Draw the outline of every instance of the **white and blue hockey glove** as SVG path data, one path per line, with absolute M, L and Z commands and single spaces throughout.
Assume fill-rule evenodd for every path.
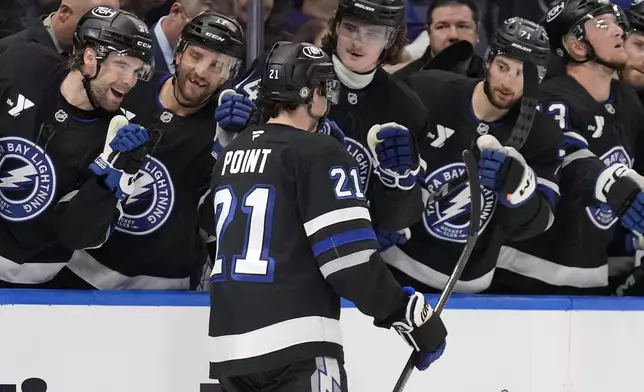
M 391 231 L 375 228 L 375 232 L 380 251 L 384 251 L 394 246 L 403 245 L 409 240 L 411 236 L 411 232 L 409 228 L 397 231 Z
M 317 129 L 317 133 L 328 135 L 333 137 L 337 140 L 344 146 L 346 146 L 345 137 L 343 132 L 335 122 L 325 118 L 325 119 L 321 120 L 319 124 Z
M 614 164 L 607 167 L 599 174 L 595 184 L 595 198 L 601 202 L 608 204 L 615 215 L 621 218 L 622 225 L 631 231 L 644 234 L 644 178 L 635 171 L 624 164 Z
M 372 126 L 367 135 L 367 142 L 375 160 L 374 171 L 384 185 L 390 188 L 398 188 L 402 190 L 410 190 L 415 186 L 419 170 L 419 156 L 413 136 L 407 128 L 399 124 L 393 123 L 379 124 Z
M 118 200 L 123 200 L 133 192 L 135 177 L 146 156 L 146 144 L 149 139 L 147 129 L 135 124 L 128 124 L 128 120 L 123 116 L 114 116 L 110 123 L 103 152 L 89 166 L 89 170 L 101 178 L 106 187 L 114 192 Z
M 405 309 L 405 314 L 403 318 L 393 323 L 392 326 L 403 339 L 418 353 L 417 357 L 416 366 L 417 370 L 425 370 L 434 362 L 441 357 L 445 349 L 447 332 L 445 327 L 440 318 L 434 314 L 431 307 L 426 301 L 423 295 L 417 292 L 411 287 L 403 287 L 403 293 L 410 298 Z
M 523 204 L 536 194 L 537 180 L 534 171 L 527 164 L 523 156 L 515 148 L 502 146 L 498 140 L 492 135 L 483 135 L 476 140 L 481 153 L 478 165 L 479 176 L 484 187 L 499 194 L 499 199 L 502 204 L 511 207 L 516 207 Z
M 220 93 L 218 105 L 215 111 L 215 120 L 222 129 L 229 132 L 238 132 L 246 127 L 256 107 L 255 103 L 246 96 L 238 93 L 234 90 L 228 89 Z

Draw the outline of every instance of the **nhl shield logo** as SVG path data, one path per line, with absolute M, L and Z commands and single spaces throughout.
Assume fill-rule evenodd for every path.
M 586 212 L 593 224 L 601 230 L 609 230 L 616 222 L 618 220 L 613 213 L 610 207 L 606 204 L 601 204 L 600 207 L 586 207 Z M 611 165 L 617 163 L 625 164 L 630 168 L 632 165 L 631 160 L 626 151 L 622 146 L 616 146 L 602 155 L 600 158 L 606 165 Z
M 356 105 L 358 101 L 358 97 L 356 93 L 350 92 L 347 95 L 347 99 L 350 104 L 355 105 Z
M 373 168 L 372 158 L 370 153 L 363 145 L 351 138 L 345 137 L 346 148 L 350 155 L 355 159 L 358 164 L 360 178 L 362 189 L 366 191 L 368 188 L 370 178 Z
M 50 158 L 39 146 L 28 140 L 18 137 L 0 138 L 0 217 L 10 221 L 25 221 L 35 218 L 47 209 L 53 201 L 56 190 L 56 175 L 53 163 Z
M 441 240 L 459 243 L 466 243 L 469 229 L 470 192 L 468 185 L 451 197 L 434 203 L 426 207 L 423 216 L 423 223 L 428 233 Z M 454 163 L 436 170 L 426 177 L 427 190 L 423 188 L 423 194 L 426 202 L 427 194 L 437 192 L 446 184 L 466 174 L 466 168 L 464 163 Z M 496 193 L 482 187 L 482 200 L 481 223 L 479 233 L 483 232 L 489 223 L 496 207 Z
M 124 214 L 116 225 L 116 230 L 133 235 L 144 235 L 152 233 L 164 225 L 171 214 L 175 199 L 175 192 L 170 174 L 167 169 L 160 161 L 148 155 L 135 180 L 134 191 L 122 204 Z

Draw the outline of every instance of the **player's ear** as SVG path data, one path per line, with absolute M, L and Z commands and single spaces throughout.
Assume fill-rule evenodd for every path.
M 82 70 L 84 74 L 89 75 L 95 75 L 97 70 L 97 63 L 96 54 L 93 48 L 87 47 L 89 48 L 85 48 L 83 56 L 83 68 Z
M 587 54 L 587 46 L 584 42 L 580 41 L 572 35 L 567 35 L 564 39 L 564 45 L 572 57 L 579 60 L 586 58 Z

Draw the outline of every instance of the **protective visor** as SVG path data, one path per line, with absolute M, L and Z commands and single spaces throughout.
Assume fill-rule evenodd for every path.
M 332 104 L 336 104 L 339 102 L 340 90 L 341 85 L 337 77 L 333 64 L 329 62 L 312 64 L 307 71 L 307 80 L 311 80 L 312 84 L 317 84 L 321 85 L 322 92 Z
M 388 43 L 394 32 L 395 28 L 388 26 L 369 24 L 349 17 L 345 17 L 339 23 L 336 30 L 339 36 L 345 37 L 362 43 L 366 45 L 371 45 L 384 46 Z
M 207 74 L 220 77 L 226 80 L 233 79 L 237 74 L 240 68 L 242 60 L 222 53 L 213 51 L 203 46 L 196 44 L 191 44 L 186 46 L 181 57 L 181 62 L 191 68 L 197 69 Z M 195 46 L 202 50 L 194 49 Z
M 101 46 L 96 49 L 100 52 L 108 54 L 105 58 L 110 61 L 103 63 L 123 75 L 128 76 L 134 76 L 139 80 L 147 82 L 152 78 L 155 70 L 155 59 L 149 52 L 132 49 L 119 50 L 110 46 Z

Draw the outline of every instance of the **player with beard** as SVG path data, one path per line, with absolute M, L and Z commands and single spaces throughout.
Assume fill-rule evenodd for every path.
M 70 66 L 60 63 L 56 53 L 38 44 L 29 43 L 11 48 L 0 56 L 0 100 L 3 105 L 0 118 L 0 287 L 33 287 L 47 284 L 61 269 L 71 256 L 70 246 L 93 246 L 96 238 L 106 235 L 106 227 L 99 221 L 87 222 L 81 237 L 70 237 L 67 224 L 79 219 L 76 211 L 68 209 L 71 203 L 88 198 L 106 200 L 113 204 L 118 194 L 132 191 L 126 186 L 120 186 L 138 170 L 140 147 L 147 139 L 147 131 L 133 124 L 108 135 L 108 124 L 124 97 L 139 79 L 148 81 L 154 67 L 152 47 L 149 33 L 144 23 L 131 14 L 104 6 L 94 8 L 82 17 L 77 27 L 74 39 L 75 47 Z M 120 159 L 109 163 L 104 170 L 110 170 L 111 176 L 96 176 L 87 168 L 103 150 L 106 143 L 122 153 Z
M 627 229 L 642 232 L 640 225 L 643 178 L 630 168 L 635 148 L 635 141 L 643 125 L 642 108 L 634 92 L 614 77 L 615 71 L 622 69 L 626 61 L 621 23 L 623 17 L 616 6 L 602 0 L 570 0 L 555 5 L 547 14 L 545 25 L 553 52 L 566 62 L 567 74 L 544 81 L 540 94 L 540 105 L 543 112 L 553 117 L 564 131 L 566 154 L 561 167 L 561 198 L 556 211 L 554 224 L 546 233 L 524 242 L 511 243 L 501 251 L 494 284 L 498 290 L 522 293 L 543 293 L 602 294 L 607 292 L 609 273 L 607 263 L 607 248 L 613 237 L 613 232 L 619 217 Z
M 459 292 L 480 292 L 486 290 L 491 282 L 499 250 L 505 238 L 520 240 L 542 233 L 550 226 L 558 197 L 558 179 L 556 174 L 563 142 L 560 131 L 553 120 L 537 112 L 528 139 L 519 150 L 501 145 L 510 139 L 514 126 L 520 119 L 520 109 L 524 88 L 524 72 L 526 61 L 536 66 L 525 71 L 534 73 L 532 80 L 536 84 L 545 73 L 549 50 L 548 38 L 542 26 L 524 19 L 512 17 L 496 30 L 485 58 L 486 77 L 482 80 L 437 70 L 425 70 L 411 76 L 408 82 L 420 96 L 429 112 L 430 129 L 421 145 L 422 166 L 424 170 L 424 196 L 437 193 L 447 184 L 466 174 L 461 155 L 463 150 L 474 148 L 480 156 L 479 169 L 482 191 L 481 225 L 478 242 L 456 287 Z M 467 240 L 469 223 L 470 189 L 463 185 L 444 199 L 427 205 L 420 222 L 411 227 L 411 239 L 400 241 L 382 254 L 401 284 L 411 285 L 422 291 L 434 291 L 443 289 Z
M 332 107 L 328 116 L 345 133 L 347 149 L 359 164 L 361 183 L 367 191 L 373 220 L 376 227 L 393 232 L 407 228 L 417 220 L 422 210 L 420 189 L 416 182 L 419 167 L 416 140 L 424 135 L 426 111 L 418 97 L 407 86 L 393 80 L 380 66 L 385 63 L 390 63 L 399 57 L 405 44 L 405 0 L 341 0 L 335 16 L 331 21 L 330 33 L 323 38 L 323 49 L 330 56 L 342 85 L 340 102 Z M 222 93 L 216 117 L 219 127 L 216 146 L 224 146 L 231 138 L 232 133 L 244 127 L 250 117 L 260 80 L 264 59 L 259 59 L 251 71 L 234 87 L 238 94 L 227 91 Z M 379 142 L 372 152 L 367 142 L 367 136 L 370 131 L 378 133 Z
M 57 279 L 62 286 L 69 288 L 186 290 L 190 288 L 190 276 L 199 267 L 194 265 L 199 258 L 195 248 L 198 206 L 214 164 L 211 154 L 216 125 L 213 117 L 216 101 L 211 98 L 226 81 L 235 76 L 244 56 L 244 37 L 240 26 L 234 19 L 215 13 L 202 13 L 189 22 L 183 29 L 175 52 L 176 74 L 155 74 L 150 83 L 138 85 L 128 94 L 121 107 L 123 114 L 129 119 L 145 126 L 150 134 L 148 153 L 134 184 L 134 192 L 118 202 L 120 216 L 104 223 L 113 225 L 113 231 L 105 243 L 93 249 L 78 250 Z M 97 212 L 95 217 L 86 214 L 87 221 L 97 219 L 101 216 L 112 218 L 115 214 L 107 215 Z M 117 211 L 117 200 L 112 200 L 110 211 Z M 86 200 L 89 206 L 96 205 L 99 201 Z

